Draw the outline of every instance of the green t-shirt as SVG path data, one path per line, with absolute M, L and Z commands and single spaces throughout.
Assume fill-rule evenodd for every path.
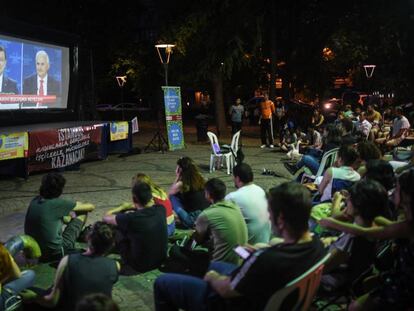
M 25 219 L 25 233 L 33 237 L 38 243 L 44 255 L 49 254 L 55 254 L 61 251 L 63 239 L 62 235 L 63 217 L 69 215 L 70 211 L 76 206 L 76 202 L 66 200 L 61 198 L 45 199 L 39 196 L 32 200 L 27 211 Z
M 245 245 L 248 240 L 247 227 L 244 219 L 239 207 L 231 201 L 220 201 L 212 205 L 203 211 L 198 217 L 196 221 L 196 231 L 202 234 L 209 234 L 214 246 L 212 260 L 217 261 L 223 261 L 236 264 L 241 264 L 241 258 L 232 250 L 239 245 Z

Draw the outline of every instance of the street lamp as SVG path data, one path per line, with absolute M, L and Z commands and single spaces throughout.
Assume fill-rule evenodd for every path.
M 363 65 L 365 72 L 367 78 L 370 79 L 373 75 L 374 71 L 376 67 L 376 65 L 372 64 L 365 64 L 367 65 Z
M 127 76 L 125 75 L 123 76 L 116 76 L 116 80 L 121 91 L 121 102 L 120 102 L 122 117 L 123 122 L 124 120 L 124 114 L 123 97 L 123 90 L 125 83 L 126 85 L 127 80 Z
M 172 55 L 172 49 L 176 46 L 172 44 L 157 44 L 155 46 L 157 50 L 160 60 L 164 67 L 165 73 L 165 86 L 168 86 L 168 65 L 170 61 L 171 53 Z
M 165 86 L 168 86 L 168 64 L 169 64 L 173 48 L 176 46 L 172 44 L 158 44 L 154 46 L 157 50 L 157 51 L 161 64 L 163 64 L 165 73 Z M 151 145 L 155 147 L 157 151 L 161 151 L 164 152 L 164 143 L 167 149 L 168 145 L 167 139 L 162 135 L 160 127 L 160 118 L 162 114 L 161 111 L 161 104 L 158 104 L 157 111 L 157 131 L 154 136 L 145 148 L 145 152 Z

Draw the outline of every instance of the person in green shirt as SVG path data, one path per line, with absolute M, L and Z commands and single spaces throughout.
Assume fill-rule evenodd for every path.
M 223 181 L 217 178 L 212 178 L 205 185 L 205 198 L 212 204 L 200 214 L 196 220 L 195 227 L 195 232 L 193 237 L 199 244 L 209 239 L 213 242 L 212 261 L 224 261 L 229 263 L 240 264 L 241 258 L 234 252 L 234 248 L 238 246 L 247 244 L 248 239 L 247 228 L 245 221 L 239 207 L 233 201 L 225 201 L 226 187 Z
M 66 182 L 65 178 L 60 173 L 52 172 L 43 176 L 38 196 L 33 199 L 28 208 L 25 219 L 25 234 L 32 236 L 38 243 L 42 252 L 41 260 L 46 261 L 59 259 L 71 252 L 75 251 L 75 243 L 81 232 L 87 220 L 87 213 L 95 209 L 94 204 L 76 202 L 60 198 Z M 63 231 L 64 221 L 68 223 Z

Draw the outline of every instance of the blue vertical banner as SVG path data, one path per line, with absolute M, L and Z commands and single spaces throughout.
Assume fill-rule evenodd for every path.
M 167 130 L 168 138 L 169 150 L 176 150 L 185 148 L 184 142 L 184 138 L 182 122 L 182 107 L 181 102 L 180 87 L 167 86 L 163 86 L 162 89 L 164 93 L 164 98 L 166 121 Z

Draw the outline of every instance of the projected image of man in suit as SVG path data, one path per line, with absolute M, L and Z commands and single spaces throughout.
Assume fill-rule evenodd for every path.
M 43 95 L 55 95 L 59 96 L 60 92 L 60 87 L 59 82 L 52 77 L 48 73 L 50 66 L 49 57 L 47 53 L 43 50 L 36 52 L 36 73 L 24 79 L 23 90 L 23 94 L 34 94 L 42 96 Z
M 36 73 L 29 76 L 24 79 L 23 86 L 23 94 L 28 95 L 32 94 L 41 96 L 52 95 L 60 96 L 60 87 L 59 82 L 50 75 L 48 73 L 50 67 L 50 63 L 48 54 L 43 50 L 41 50 L 36 53 L 35 61 L 36 59 Z M 44 103 L 24 103 L 21 108 L 44 108 L 48 107 L 48 104 Z
M 5 48 L 2 46 L 0 46 L 0 93 L 18 94 L 17 82 L 14 80 L 6 76 L 4 71 L 6 67 L 7 61 L 7 57 Z

